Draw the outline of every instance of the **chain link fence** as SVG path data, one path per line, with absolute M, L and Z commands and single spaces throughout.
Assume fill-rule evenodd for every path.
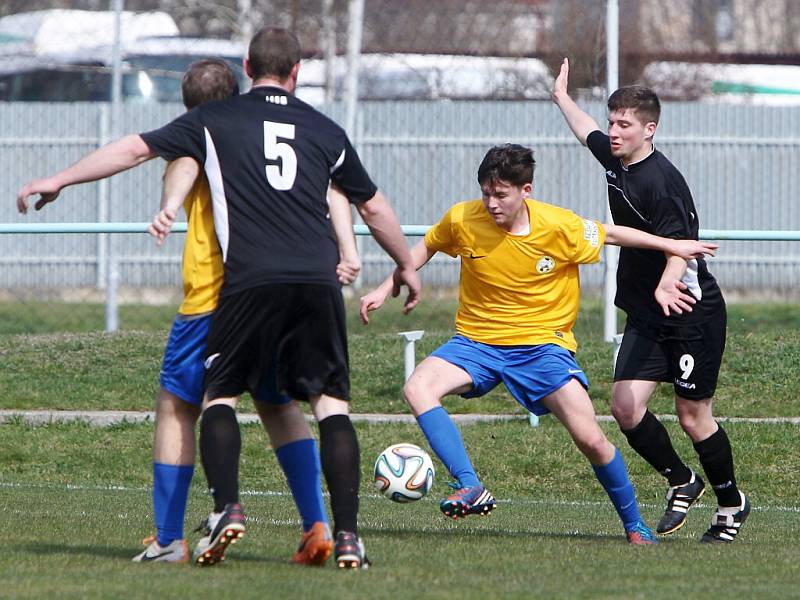
M 475 168 L 489 146 L 507 141 L 533 146 L 538 162 L 533 195 L 588 217 L 604 219 L 606 201 L 602 175 L 589 153 L 575 142 L 548 96 L 561 57 L 571 57 L 571 89 L 601 124 L 605 117 L 605 3 L 591 0 L 407 1 L 370 0 L 364 3 L 357 109 L 350 115 L 348 39 L 357 24 L 351 21 L 353 0 L 126 1 L 120 17 L 119 61 L 115 63 L 115 13 L 122 1 L 7 1 L 0 5 L 0 163 L 0 222 L 145 222 L 157 210 L 163 166 L 158 160 L 103 182 L 70 188 L 41 213 L 20 217 L 13 206 L 16 190 L 29 179 L 55 172 L 118 135 L 155 128 L 181 113 L 179 78 L 193 59 L 220 55 L 238 67 L 243 87 L 249 85 L 240 67 L 249 35 L 266 23 L 296 30 L 306 52 L 297 93 L 344 125 L 352 117 L 351 135 L 376 182 L 388 194 L 404 224 L 433 224 L 453 202 L 478 196 Z M 800 215 L 792 208 L 799 191 L 800 117 L 790 105 L 800 98 L 800 78 L 793 70 L 800 53 L 800 6 L 788 0 L 681 0 L 672 3 L 620 0 L 620 84 L 640 82 L 653 86 L 667 101 L 656 142 L 685 174 L 701 212 L 701 228 L 800 230 Z M 87 309 L 99 329 L 108 285 L 118 283 L 122 327 L 146 327 L 151 314 L 169 315 L 179 300 L 181 234 L 159 249 L 143 234 L 0 235 L 0 302 L 69 323 L 67 316 Z M 712 268 L 726 290 L 791 295 L 800 283 L 798 248 L 793 242 L 726 242 Z M 373 241 L 362 239 L 365 287 L 383 279 L 391 265 Z M 443 257 L 425 269 L 424 280 L 431 287 L 457 286 L 457 263 Z M 35 330 L 17 311 L 1 309 L 0 331 Z M 599 289 L 603 268 L 593 265 L 582 272 L 586 288 Z M 111 103 L 115 64 L 121 82 L 121 104 Z M 153 317 L 153 327 L 164 327 L 169 317 Z

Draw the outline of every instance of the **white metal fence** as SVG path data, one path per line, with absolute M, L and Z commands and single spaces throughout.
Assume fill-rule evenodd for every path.
M 476 168 L 485 151 L 493 144 L 513 141 L 534 147 L 537 163 L 533 196 L 592 218 L 603 219 L 607 198 L 601 166 L 569 134 L 556 108 L 547 102 L 370 102 L 361 104 L 355 137 L 361 156 L 376 182 L 387 193 L 404 224 L 433 224 L 453 202 L 477 197 Z M 795 208 L 800 189 L 800 112 L 792 108 L 686 104 L 666 104 L 655 143 L 685 174 L 700 212 L 701 228 L 720 230 L 800 230 L 800 212 Z M 27 180 L 57 171 L 108 139 L 109 104 L 86 104 L 0 103 L 0 198 L 0 222 L 146 222 L 158 206 L 162 165 L 157 160 L 104 182 L 68 188 L 54 205 L 24 217 L 17 215 L 14 204 L 15 191 Z M 158 249 L 144 235 L 0 235 L 0 286 L 7 290 L 15 288 L 103 287 L 108 255 L 118 260 L 122 287 L 168 288 L 177 284 L 181 239 L 176 237 Z M 755 291 L 796 289 L 800 283 L 800 245 L 792 242 L 726 241 L 712 268 L 724 287 Z M 121 133 L 144 131 L 158 126 L 180 113 L 183 107 L 171 104 L 124 104 L 120 113 Z M 366 242 L 364 281 L 369 284 L 382 278 L 388 265 L 375 244 Z M 454 285 L 458 275 L 449 260 L 431 267 L 426 277 L 430 285 Z M 601 284 L 601 269 L 590 267 L 584 270 L 584 282 L 592 288 Z M 586 107 L 602 122 L 605 108 L 597 102 Z M 337 119 L 343 115 L 343 105 L 336 104 L 324 109 Z

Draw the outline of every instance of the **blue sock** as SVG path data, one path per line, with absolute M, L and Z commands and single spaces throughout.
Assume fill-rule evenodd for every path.
M 158 543 L 164 547 L 173 541 L 184 537 L 183 528 L 189 489 L 194 470 L 194 465 L 170 465 L 153 462 L 153 501 Z
M 615 450 L 614 458 L 606 465 L 602 466 L 591 465 L 595 474 L 610 498 L 621 520 L 626 531 L 632 529 L 638 522 L 642 521 L 637 502 L 634 489 L 630 481 L 625 463 L 619 451 Z
M 316 521 L 328 522 L 324 501 L 322 495 L 320 474 L 321 470 L 316 441 L 312 439 L 303 439 L 283 445 L 274 451 L 286 476 L 287 481 L 302 519 L 304 531 L 308 531 Z
M 457 479 L 461 487 L 470 487 L 480 485 L 480 481 L 477 476 L 465 449 L 460 433 L 444 408 L 439 406 L 418 416 L 417 421 L 433 450 L 453 477 Z

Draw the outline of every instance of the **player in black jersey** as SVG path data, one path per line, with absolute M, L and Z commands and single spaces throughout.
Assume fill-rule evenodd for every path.
M 319 423 L 321 464 L 330 491 L 336 541 L 334 551 L 338 566 L 358 568 L 369 565 L 357 529 L 360 464 L 358 441 L 348 415 L 349 367 L 343 302 L 336 272 L 338 249 L 328 215 L 326 193 L 331 180 L 343 191 L 384 249 L 396 261 L 395 293 L 405 284 L 410 291 L 403 310 L 411 310 L 419 301 L 420 281 L 394 211 L 367 174 L 342 128 L 293 95 L 300 65 L 301 48 L 294 34 L 279 28 L 263 28 L 252 38 L 244 66 L 254 85 L 248 94 L 196 107 L 160 129 L 143 134 L 127 136 L 96 151 L 51 178 L 32 181 L 18 192 L 18 209 L 25 213 L 30 195 L 39 194 L 36 210 L 55 199 L 63 187 L 112 175 L 157 156 L 172 160 L 188 155 L 204 167 L 211 192 L 216 233 L 224 261 L 224 283 L 208 337 L 206 359 L 206 389 L 200 435 L 201 458 L 215 502 L 205 536 L 195 553 L 204 565 L 221 561 L 227 545 L 244 530 L 244 516 L 238 502 L 238 467 L 241 441 L 235 410 L 239 395 L 247 390 L 257 394 L 260 382 L 275 386 L 290 397 L 308 401 Z M 265 382 L 259 377 L 269 364 L 277 367 L 274 382 Z
M 619 260 L 615 304 L 628 315 L 614 374 L 612 412 L 632 448 L 668 480 L 667 507 L 656 532 L 669 535 L 684 525 L 688 508 L 700 498 L 706 486 L 701 478 L 679 458 L 662 423 L 646 408 L 658 382 L 672 382 L 675 393 L 675 407 L 681 426 L 692 441 L 704 471 L 717 497 L 718 507 L 701 542 L 732 542 L 750 511 L 749 501 L 737 486 L 730 442 L 724 430 L 713 417 L 712 403 L 725 344 L 727 314 L 722 294 L 703 258 L 688 260 L 648 250 L 621 248 Z M 652 145 L 660 115 L 660 103 L 654 91 L 640 86 L 622 87 L 608 99 L 608 136 L 602 132 L 594 119 L 577 106 L 567 93 L 569 64 L 565 58 L 551 94 L 573 133 L 605 168 L 610 208 L 615 224 L 630 226 L 662 237 L 698 239 L 699 219 L 690 190 L 678 169 Z

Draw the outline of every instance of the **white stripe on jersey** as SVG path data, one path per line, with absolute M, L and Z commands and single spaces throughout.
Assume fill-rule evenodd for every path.
M 208 129 L 204 127 L 206 146 L 206 159 L 204 167 L 208 179 L 214 216 L 215 231 L 219 242 L 224 263 L 226 261 L 229 239 L 229 230 L 227 201 L 225 195 L 221 171 L 217 151 Z
M 682 282 L 686 284 L 690 292 L 698 301 L 702 300 L 702 289 L 699 282 L 698 271 L 698 264 L 696 259 L 690 259 L 687 264 L 687 270 L 682 278 Z
M 646 223 L 650 224 L 650 221 L 645 218 L 633 205 L 626 195 L 624 191 L 619 187 L 607 181 L 607 186 L 615 189 L 619 191 L 625 201 L 628 205 L 636 214 L 640 219 Z
M 342 152 L 336 162 L 330 169 L 330 174 L 333 174 L 343 163 L 345 159 L 345 151 L 343 148 Z

